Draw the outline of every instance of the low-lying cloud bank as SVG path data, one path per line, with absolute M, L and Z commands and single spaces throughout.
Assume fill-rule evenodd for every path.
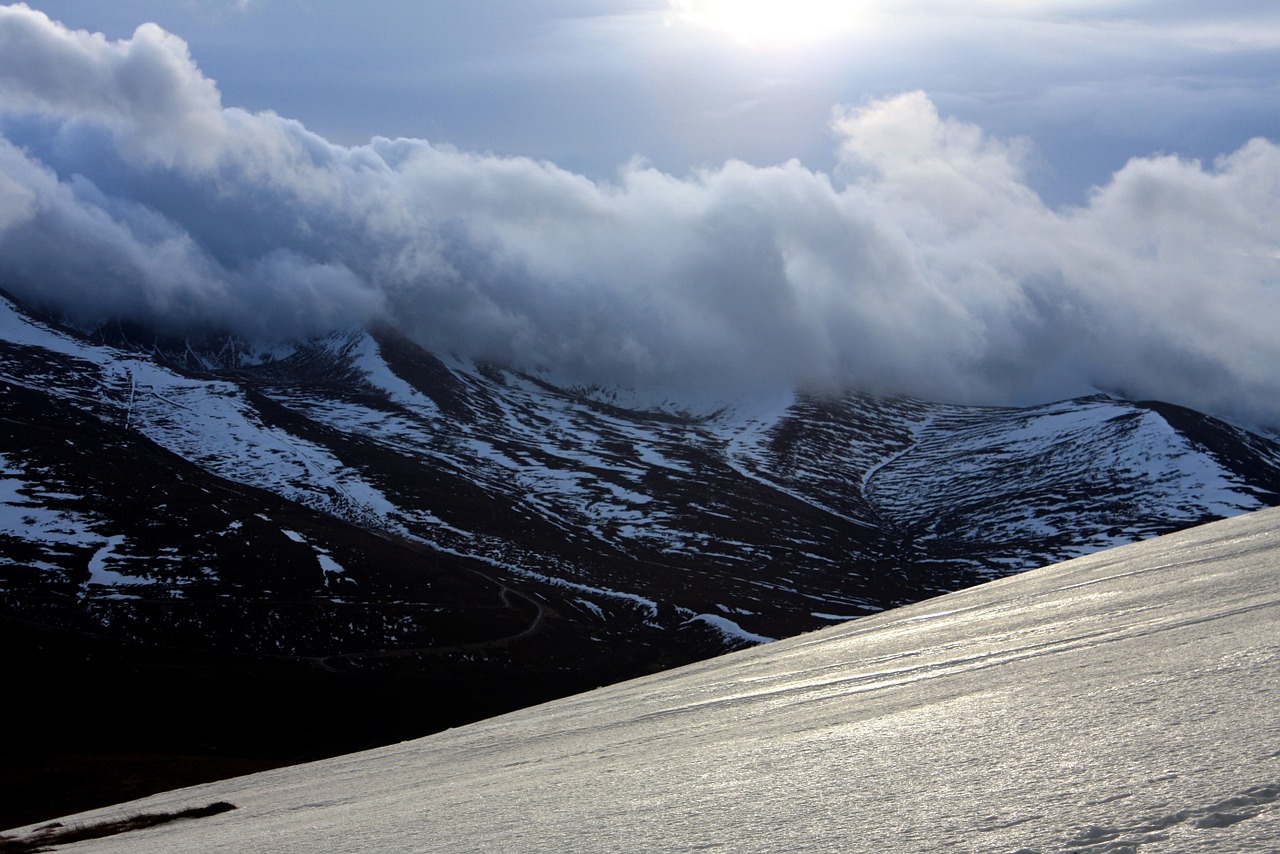
M 1065 396 L 1100 388 L 1278 425 L 1280 417 L 1280 147 L 1260 138 L 1208 165 L 1163 155 L 1133 160 L 1081 208 L 1050 210 L 1023 181 L 1024 147 L 939 115 L 926 95 L 916 92 L 837 111 L 832 120 L 840 167 L 830 176 L 791 162 L 766 169 L 735 162 L 681 179 L 632 162 L 610 183 L 596 183 L 546 163 L 481 155 L 404 139 L 340 147 L 279 116 L 224 107 L 216 84 L 201 74 L 181 39 L 149 24 L 119 43 L 65 28 L 23 5 L 0 7 L 0 282 L 19 295 L 89 325 L 115 316 L 183 332 L 225 330 L 250 338 L 303 335 L 357 323 L 388 321 L 430 348 L 552 371 L 561 378 L 703 394 L 803 385 L 895 391 L 934 399 L 1000 403 Z

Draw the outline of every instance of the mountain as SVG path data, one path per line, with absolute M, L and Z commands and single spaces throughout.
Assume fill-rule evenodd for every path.
M 1280 510 L 1267 510 L 1043 568 L 830 628 L 605 688 L 410 742 L 175 792 L 9 834 L 11 846 L 143 828 L 76 844 L 76 852 L 339 851 L 803 851 L 1141 852 L 1265 852 L 1280 846 L 1280 716 L 1275 715 L 1280 629 Z
M 390 330 L 353 330 L 272 350 L 232 340 L 172 340 L 122 325 L 78 333 L 6 298 L 0 304 L 0 626 L 10 657 L 7 675 L 40 702 L 20 705 L 22 736 L 4 750 L 33 775 L 55 768 L 48 753 L 132 755 L 192 757 L 176 781 L 385 743 L 919 600 L 1024 570 L 1280 502 L 1280 444 L 1271 436 L 1168 404 L 1097 396 L 1023 408 L 970 407 L 859 393 L 740 401 L 708 413 L 623 408 L 608 390 L 560 388 L 538 375 L 430 354 Z M 6 794 L 12 804 L 39 787 L 25 783 Z

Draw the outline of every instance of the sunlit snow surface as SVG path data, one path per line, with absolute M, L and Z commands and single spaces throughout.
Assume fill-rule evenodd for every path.
M 68 847 L 79 852 L 768 851 L 1235 852 L 1280 850 L 1280 510 L 1268 510 L 1097 554 L 867 618 L 395 746 L 171 793 L 81 817 L 81 821 L 231 801 L 237 811 Z

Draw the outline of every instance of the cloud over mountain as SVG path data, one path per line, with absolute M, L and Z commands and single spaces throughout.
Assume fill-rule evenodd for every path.
M 0 7 L 0 279 L 17 294 L 89 325 L 112 316 L 159 324 L 174 331 L 227 330 L 250 337 L 305 334 L 353 323 L 387 320 L 429 347 L 552 370 L 562 378 L 692 392 L 715 388 L 727 393 L 792 384 L 849 385 L 950 400 L 1005 402 L 1068 395 L 1098 387 L 1170 400 L 1210 411 L 1280 423 L 1280 238 L 1280 147 L 1260 138 L 1208 165 L 1163 155 L 1133 160 L 1081 207 L 1050 209 L 1023 179 L 1028 147 L 945 117 L 919 92 L 838 109 L 832 119 L 839 166 L 829 175 L 792 161 L 765 169 L 733 161 L 682 177 L 630 162 L 609 182 L 595 182 L 545 162 L 483 155 L 404 138 L 338 146 L 281 116 L 223 106 L 216 84 L 201 74 L 182 39 L 148 24 L 122 42 L 67 29 L 23 5 Z

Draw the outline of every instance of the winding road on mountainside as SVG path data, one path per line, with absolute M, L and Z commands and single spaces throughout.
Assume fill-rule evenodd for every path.
M 505 609 L 514 609 L 513 597 L 524 601 L 534 608 L 534 616 L 528 625 L 520 631 L 504 636 L 466 643 L 441 646 L 415 647 L 336 654 L 327 656 L 297 656 L 297 658 L 311 662 L 316 668 L 331 672 L 343 672 L 337 665 L 341 663 L 363 662 L 398 659 L 426 655 L 439 655 L 483 651 L 502 648 L 536 634 L 542 628 L 551 609 L 540 598 L 518 590 L 474 567 L 464 567 L 466 571 L 498 587 L 498 596 Z M 372 534 L 422 555 L 434 555 L 424 544 L 383 531 L 367 529 Z

